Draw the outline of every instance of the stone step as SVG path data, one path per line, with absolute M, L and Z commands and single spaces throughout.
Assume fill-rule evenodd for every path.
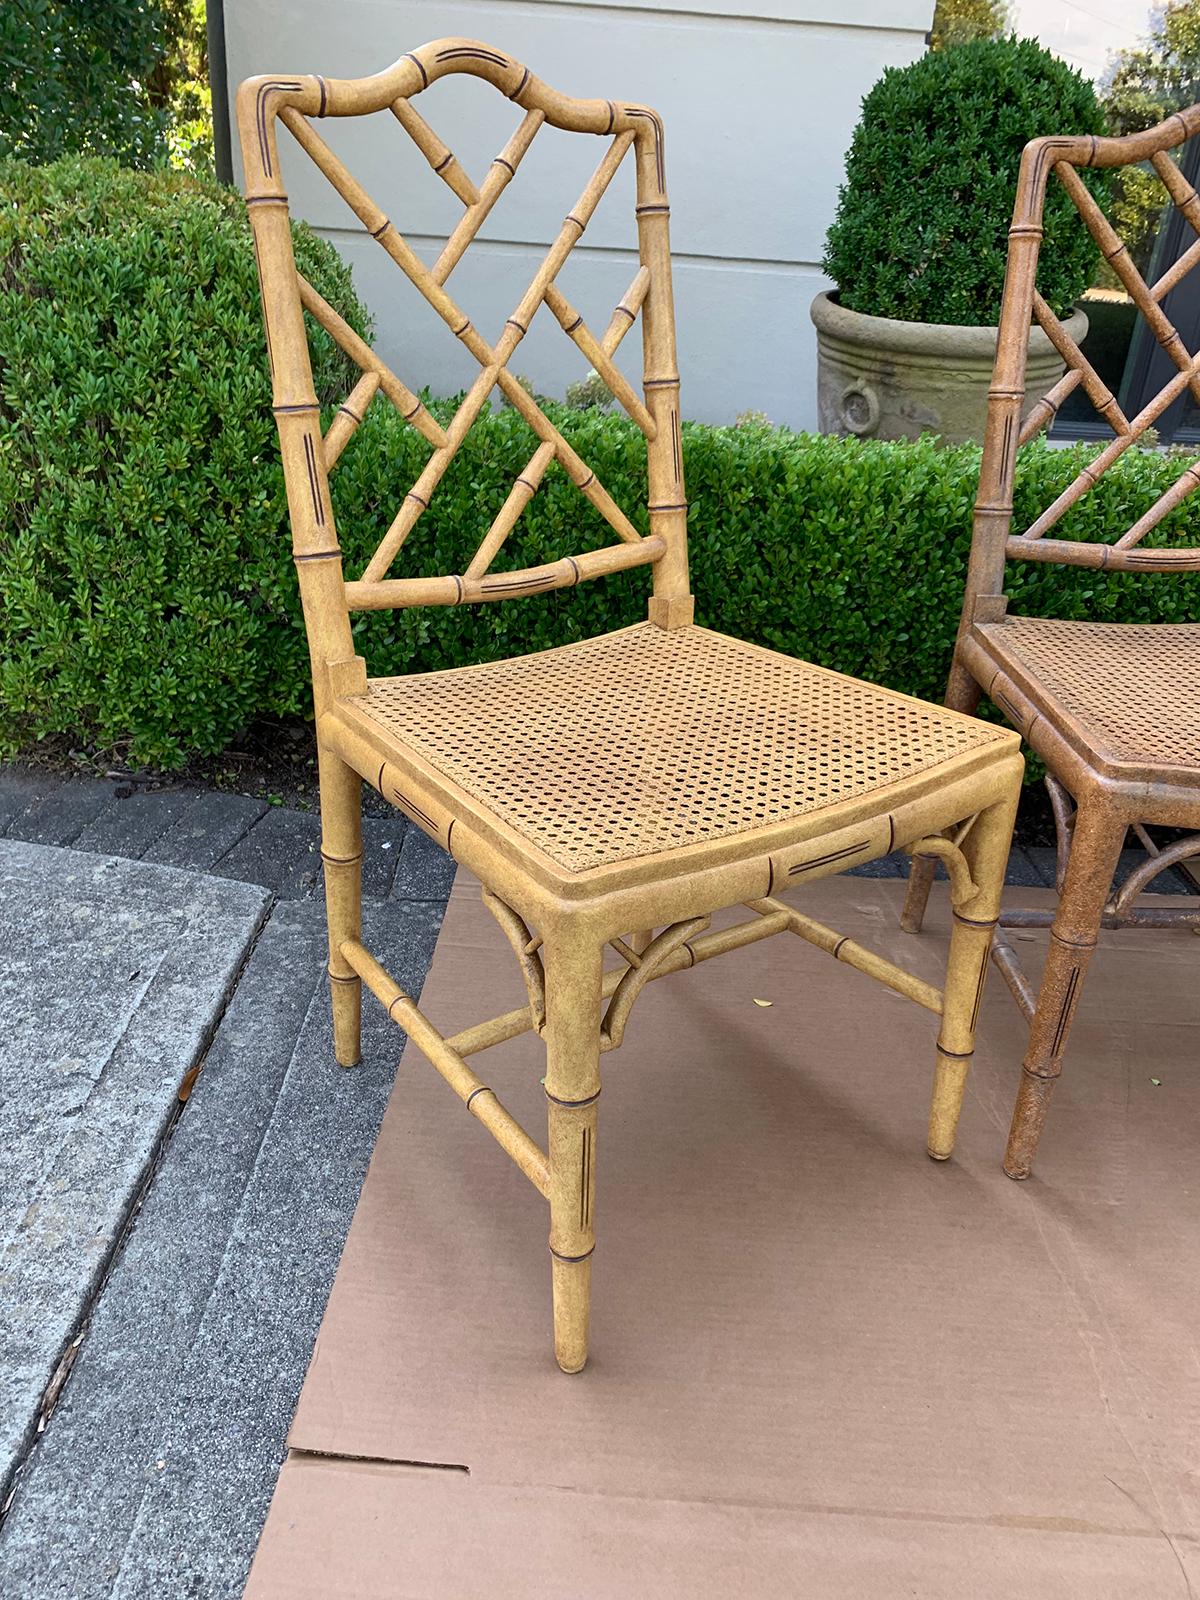
M 268 896 L 256 888 L 158 866 L 8 840 L 0 845 L 0 1083 L 0 1486 L 6 1482 L 37 1421 L 41 1397 L 105 1269 L 162 1137 L 177 1109 L 181 1081 L 200 1059 L 268 909 Z

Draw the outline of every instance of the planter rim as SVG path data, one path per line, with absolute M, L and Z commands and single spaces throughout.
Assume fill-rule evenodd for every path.
M 850 310 L 835 300 L 836 290 L 819 293 L 810 304 L 810 318 L 819 332 L 857 344 L 865 344 L 875 348 L 917 354 L 953 353 L 990 358 L 994 356 L 998 337 L 998 327 L 924 323 L 875 316 Z M 1062 321 L 1067 332 L 1078 344 L 1088 326 L 1085 314 L 1075 307 Z M 1044 331 L 1038 325 L 1030 324 L 1030 352 L 1050 354 L 1054 348 Z

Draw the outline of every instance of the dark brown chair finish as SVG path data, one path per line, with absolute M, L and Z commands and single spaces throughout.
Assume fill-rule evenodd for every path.
M 1004 586 L 1007 559 L 1050 561 L 1104 571 L 1164 573 L 1200 571 L 1200 549 L 1142 545 L 1143 539 L 1200 484 L 1200 462 L 1186 466 L 1173 486 L 1110 545 L 1045 535 L 1186 389 L 1200 401 L 1200 356 L 1191 355 L 1162 309 L 1166 296 L 1200 260 L 1200 198 L 1168 153 L 1200 132 L 1200 105 L 1146 132 L 1120 139 L 1042 137 L 1026 146 L 1020 168 L 963 611 L 947 693 L 947 705 L 971 713 L 985 693 L 1044 761 L 1058 829 L 1058 905 L 1056 911 L 1006 910 L 1001 926 L 1051 926 L 1047 963 L 1036 996 L 1000 928 L 992 952 L 1031 1028 L 1004 1164 L 1009 1177 L 1028 1177 L 1101 926 L 1200 927 L 1200 911 L 1134 906 L 1141 889 L 1168 865 L 1200 850 L 1200 837 L 1185 837 L 1159 852 L 1146 826 L 1200 829 L 1200 625 L 1120 625 L 1009 616 Z M 1177 371 L 1162 391 L 1130 420 L 1036 289 L 1045 195 L 1051 180 L 1062 183 L 1103 253 Z M 1080 177 L 1078 168 L 1115 167 L 1148 161 L 1198 238 L 1156 282 L 1148 284 Z M 1051 421 L 1067 395 L 1080 385 L 1116 436 L 1024 533 L 1013 529 L 1013 486 L 1017 451 Z M 1028 327 L 1033 319 L 1046 331 L 1067 365 L 1065 375 L 1022 424 Z M 909 883 L 903 926 L 919 932 L 936 863 L 916 858 Z M 1131 827 L 1152 855 L 1114 894 L 1112 879 Z

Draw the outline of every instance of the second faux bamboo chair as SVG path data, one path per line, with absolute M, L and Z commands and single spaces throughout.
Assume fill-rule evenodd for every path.
M 1162 304 L 1200 259 L 1200 237 L 1151 285 L 1146 284 L 1125 246 L 1080 177 L 1078 168 L 1110 168 L 1149 161 L 1189 226 L 1200 235 L 1200 197 L 1167 152 L 1200 133 L 1200 105 L 1146 132 L 1120 139 L 1041 138 L 1027 145 L 1021 161 L 964 605 L 947 696 L 949 706 L 970 713 L 985 692 L 1044 761 L 1058 829 L 1058 910 L 1008 910 L 1001 926 L 1051 926 L 1047 959 L 1037 997 L 1000 931 L 992 951 L 1031 1029 L 1004 1162 L 1011 1178 L 1028 1177 L 1101 926 L 1200 927 L 1200 913 L 1186 908 L 1134 908 L 1137 893 L 1166 866 L 1200 851 L 1200 836 L 1188 835 L 1159 851 L 1145 825 L 1200 829 L 1200 624 L 1095 624 L 1009 615 L 1003 590 L 1007 559 L 1056 562 L 1093 571 L 1174 574 L 1200 571 L 1200 549 L 1165 545 L 1156 531 L 1200 481 L 1196 462 L 1110 545 L 1050 533 L 1121 455 L 1186 392 L 1200 402 L 1200 354 L 1190 355 Z M 1176 372 L 1157 396 L 1130 419 L 1038 292 L 1036 282 L 1046 188 L 1052 179 L 1062 185 Z M 1027 529 L 1012 531 L 1016 451 L 1051 421 L 1063 400 L 1080 386 L 1116 436 Z M 1067 366 L 1051 394 L 1025 409 L 1025 361 L 1030 323 L 1036 318 Z M 928 862 L 913 864 L 903 925 L 919 931 L 933 872 Z M 1130 827 L 1151 853 L 1114 894 L 1114 873 Z
M 1023 767 L 1015 734 L 694 626 L 688 563 L 662 124 L 645 106 L 562 97 L 503 52 L 467 39 L 444 39 L 414 51 L 378 76 L 348 82 L 301 75 L 250 79 L 237 99 L 249 210 L 258 252 L 278 429 L 312 666 L 318 738 L 335 1052 L 345 1066 L 357 1061 L 363 981 L 549 1203 L 555 1354 L 564 1371 L 577 1372 L 587 1358 L 601 1054 L 620 1045 L 632 1004 L 649 981 L 775 933 L 791 931 L 940 1015 L 929 1151 L 940 1159 L 953 1145 Z M 361 782 L 364 778 L 476 876 L 525 976 L 527 1006 L 445 1038 L 379 965 L 360 940 Z M 480 366 L 480 374 L 445 429 L 296 271 L 276 137 L 280 123 Z M 516 660 L 402 678 L 370 679 L 351 638 L 350 611 L 412 605 L 458 605 L 530 597 L 635 566 L 650 567 L 653 591 L 645 624 Z M 604 140 L 601 161 L 494 345 L 477 331 L 445 284 L 544 124 Z M 806 917 L 776 894 L 900 848 L 931 851 L 948 865 L 955 913 L 944 993 Z M 607 384 L 648 441 L 648 533 L 639 530 L 508 368 L 514 352 L 543 304 Z M 536 447 L 462 574 L 387 577 L 474 419 L 497 387 L 529 425 Z M 466 208 L 434 264 L 427 267 L 314 129 L 313 119 L 390 111 Z M 345 581 L 327 478 L 378 391 L 430 442 L 428 462 L 360 579 Z M 625 156 L 635 161 L 638 268 L 605 333 L 596 337 L 557 285 L 558 274 Z M 455 72 L 482 78 L 521 108 L 518 128 L 477 187 L 411 102 L 432 84 Z M 619 541 L 531 569 L 492 571 L 493 563 L 545 473 L 561 469 Z M 544 1152 L 467 1065 L 470 1055 L 530 1029 L 545 1041 L 548 1144 Z M 362 368 L 363 377 L 322 435 L 306 340 L 306 310 Z M 613 362 L 618 345 L 641 316 L 644 360 L 640 397 Z M 744 903 L 750 918 L 710 931 L 712 912 Z M 606 947 L 620 963 L 604 971 Z

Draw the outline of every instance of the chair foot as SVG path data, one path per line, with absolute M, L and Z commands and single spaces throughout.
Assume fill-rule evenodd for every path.
M 1030 1175 L 1091 959 L 1098 940 L 1102 916 L 1126 831 L 1124 823 L 1111 817 L 1102 804 L 1084 802 L 1077 810 L 1070 853 L 1053 926 L 1032 1022 L 1003 1165 L 1008 1176 L 1020 1181 Z
M 557 1363 L 565 1373 L 579 1373 L 587 1363 L 590 1312 L 591 1256 L 595 1247 L 594 1208 L 597 1102 L 594 1096 L 586 1104 L 566 1106 L 551 1100 L 549 1110 L 551 1242 L 554 1345 Z
M 546 983 L 546 1092 L 547 1096 L 550 1224 L 555 1357 L 564 1373 L 579 1373 L 587 1363 L 592 1255 L 596 1240 L 594 1224 L 597 1119 L 600 1090 L 600 1017 L 603 947 L 589 938 L 558 930 L 546 937 L 543 949 Z
M 1058 1077 L 1039 1077 L 1023 1069 L 1003 1162 L 1003 1169 L 1008 1177 L 1016 1181 L 1023 1181 L 1031 1175 L 1034 1158 Z
M 361 978 L 346 979 L 330 974 L 330 985 L 335 1059 L 342 1068 L 356 1067 L 361 1062 Z
M 958 1057 L 948 1056 L 939 1045 L 936 1064 L 927 1143 L 927 1154 L 935 1161 L 948 1161 L 953 1153 L 958 1121 L 964 1096 L 971 1058 L 969 1053 Z
M 552 1264 L 555 1357 L 560 1369 L 569 1376 L 581 1372 L 587 1363 L 590 1302 L 591 1256 L 581 1261 L 569 1262 L 554 1256 Z
M 335 1058 L 342 1067 L 353 1067 L 361 1058 L 361 980 L 340 953 L 345 940 L 361 938 L 361 876 L 362 854 L 361 813 L 361 779 L 356 772 L 333 753 L 321 747 L 318 752 L 322 837 L 322 856 L 329 941 L 329 967 Z
M 945 1162 L 952 1154 L 972 1056 L 984 988 L 990 964 L 990 950 L 1001 901 L 1005 870 L 1024 768 L 1018 758 L 1006 788 L 992 804 L 981 811 L 961 846 L 970 875 L 965 886 L 952 874 L 951 895 L 953 918 L 928 1129 L 927 1152 L 932 1159 Z M 915 857 L 910 893 L 919 867 L 929 863 Z

